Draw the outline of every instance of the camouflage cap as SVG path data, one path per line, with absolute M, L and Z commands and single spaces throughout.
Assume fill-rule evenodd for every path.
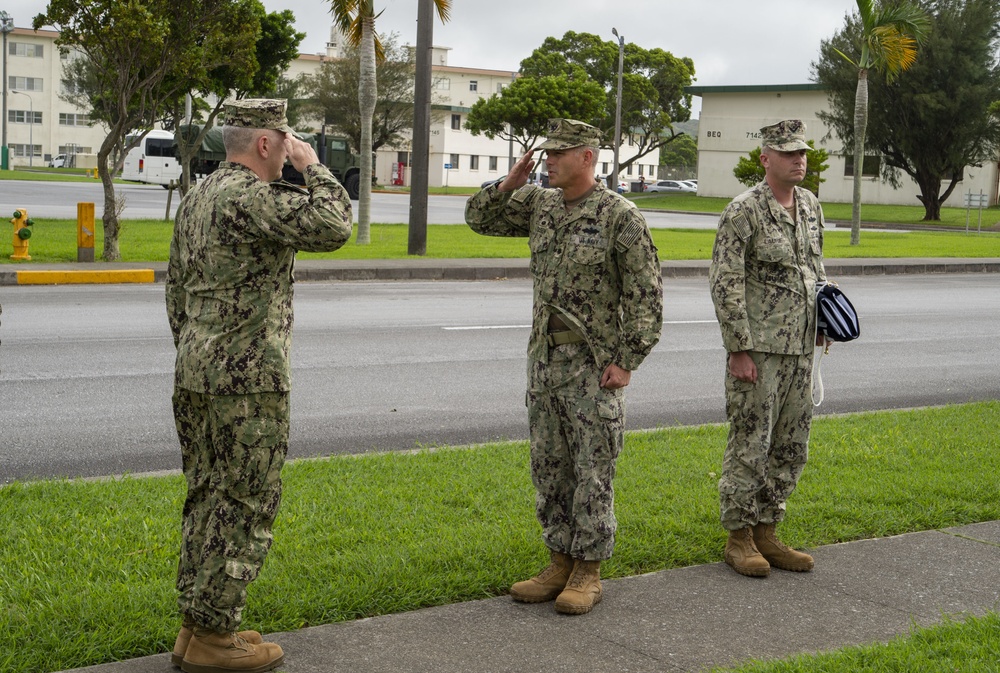
M 800 120 L 785 120 L 760 129 L 762 140 L 761 147 L 769 147 L 782 152 L 791 152 L 810 148 L 805 139 L 805 124 Z
M 228 103 L 224 107 L 225 119 L 224 124 L 229 126 L 258 129 L 268 129 L 295 134 L 295 131 L 287 124 L 286 111 L 287 102 L 283 99 L 244 99 Z
M 599 146 L 602 138 L 602 133 L 599 129 L 580 121 L 569 119 L 554 118 L 548 121 L 548 132 L 546 141 L 539 145 L 537 149 L 563 150 L 583 146 Z

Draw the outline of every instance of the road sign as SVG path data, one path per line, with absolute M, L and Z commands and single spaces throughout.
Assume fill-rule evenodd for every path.
M 447 170 L 452 168 L 452 164 L 448 163 L 445 163 L 443 167 Z
M 963 195 L 964 206 L 968 208 L 980 208 L 989 207 L 989 196 L 983 193 L 975 194 L 970 192 Z

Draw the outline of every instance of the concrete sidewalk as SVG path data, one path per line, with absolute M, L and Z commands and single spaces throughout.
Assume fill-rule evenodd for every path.
M 380 260 L 296 260 L 295 280 L 304 281 L 490 280 L 501 278 L 529 278 L 528 258 L 461 259 L 407 258 Z M 163 282 L 166 272 L 166 263 L 74 263 L 52 264 L 26 262 L 0 265 L 0 285 Z M 944 273 L 1000 273 L 1000 258 L 878 258 L 844 259 L 831 258 L 823 262 L 828 276 L 835 279 L 842 276 Z M 708 276 L 709 260 L 669 260 L 662 263 L 662 273 L 665 278 Z
M 561 673 L 638 673 L 700 671 L 711 666 L 735 665 L 752 658 L 777 658 L 887 640 L 908 633 L 913 625 L 930 626 L 950 616 L 982 615 L 1000 604 L 1000 521 L 815 548 L 816 568 L 811 574 L 775 571 L 766 579 L 740 577 L 722 563 L 690 567 L 604 582 L 604 600 L 591 614 L 572 618 L 555 613 L 552 602 L 527 606 L 502 597 L 268 635 L 285 649 L 285 664 L 277 670 L 289 673 L 383 673 L 391 670 L 403 673 Z M 166 653 L 139 659 L 81 669 L 77 673 L 176 673 Z

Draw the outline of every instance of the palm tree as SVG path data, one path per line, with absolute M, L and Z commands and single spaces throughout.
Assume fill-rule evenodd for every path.
M 375 30 L 375 22 L 382 12 L 375 12 L 374 0 L 329 0 L 335 24 L 351 45 L 360 49 L 359 102 L 361 114 L 360 158 L 361 162 L 358 213 L 358 231 L 356 243 L 364 245 L 370 243 L 371 180 L 372 168 L 372 120 L 377 98 L 376 62 L 384 60 L 385 55 L 381 41 Z M 452 0 L 433 0 L 441 22 L 447 22 Z
M 861 178 L 863 173 L 864 143 L 868 120 L 868 86 L 867 73 L 871 69 L 884 73 L 887 81 L 891 81 L 915 62 L 917 47 L 925 41 L 930 28 L 930 20 L 926 12 L 918 5 L 908 2 L 886 2 L 882 0 L 856 0 L 861 20 L 861 54 L 857 61 L 839 51 L 835 50 L 858 70 L 858 80 L 855 104 L 853 194 L 851 245 L 858 245 L 860 241 Z

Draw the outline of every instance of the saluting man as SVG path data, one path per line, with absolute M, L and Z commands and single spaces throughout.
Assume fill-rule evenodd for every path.
M 533 151 L 526 152 L 503 181 L 489 186 L 472 197 L 467 204 L 466 220 L 473 230 L 486 235 L 527 237 L 531 253 L 530 267 L 534 285 L 533 319 L 528 348 L 528 389 L 526 398 L 530 431 L 532 479 L 536 490 L 536 512 L 552 562 L 539 575 L 511 586 L 512 598 L 528 603 L 555 600 L 555 610 L 567 614 L 586 614 L 601 600 L 600 563 L 613 555 L 615 528 L 613 479 L 623 440 L 625 412 L 623 388 L 658 341 L 662 325 L 662 286 L 659 260 L 646 223 L 634 204 L 594 180 L 601 135 L 599 130 L 578 120 L 554 119 L 549 122 L 547 140 L 538 148 L 545 150 L 550 189 L 527 184 L 534 166 Z
M 226 105 L 223 132 L 227 160 L 184 198 L 178 211 L 170 251 L 166 289 L 167 312 L 177 351 L 173 408 L 188 491 L 183 511 L 182 542 L 176 586 L 183 623 L 172 654 L 173 663 L 189 673 L 271 670 L 284 661 L 279 645 L 263 642 L 257 631 L 239 631 L 248 585 L 257 577 L 271 544 L 273 523 L 281 496 L 281 471 L 288 448 L 293 272 L 295 250 L 330 251 L 341 247 L 352 235 L 352 212 L 348 195 L 308 144 L 294 137 L 286 121 L 284 100 L 248 99 Z M 305 189 L 279 182 L 286 158 L 306 177 Z

